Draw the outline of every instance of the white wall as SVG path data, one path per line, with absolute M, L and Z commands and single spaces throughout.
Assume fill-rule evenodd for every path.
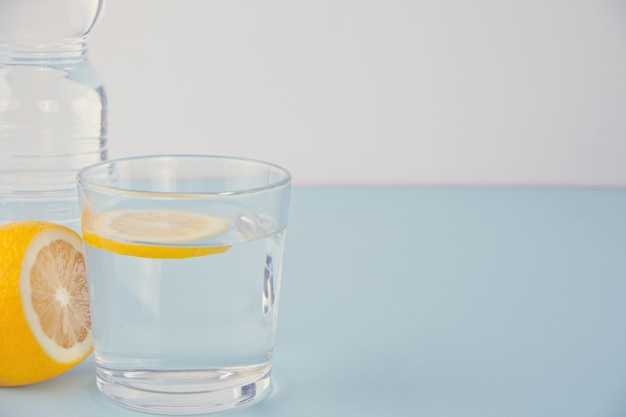
M 290 168 L 297 184 L 537 184 L 626 185 L 626 1 L 620 0 L 118 0 L 110 0 L 91 40 L 91 56 L 106 85 L 109 97 L 110 157 L 147 153 L 182 152 L 232 154 L 270 160 Z

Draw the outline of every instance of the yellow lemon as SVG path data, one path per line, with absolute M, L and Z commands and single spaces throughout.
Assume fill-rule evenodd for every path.
M 83 215 L 83 235 L 86 242 L 92 246 L 112 252 L 124 255 L 152 258 L 185 258 L 222 253 L 229 249 L 231 245 L 210 246 L 199 244 L 193 246 L 194 242 L 220 234 L 227 230 L 231 224 L 229 219 L 218 216 L 181 210 L 141 209 L 107 210 L 94 217 L 87 209 Z M 193 243 L 190 245 L 175 245 L 181 243 Z
M 43 221 L 21 221 L 0 226 L 0 386 L 10 386 L 30 384 L 51 378 L 73 367 L 92 352 L 92 336 L 88 294 L 82 241 L 79 235 L 67 227 Z

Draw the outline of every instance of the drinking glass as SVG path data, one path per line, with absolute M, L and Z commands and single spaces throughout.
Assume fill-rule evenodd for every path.
M 204 155 L 153 155 L 111 160 L 86 167 L 78 173 L 79 198 L 89 287 L 98 389 L 112 400 L 131 409 L 168 414 L 190 414 L 228 409 L 260 399 L 268 394 L 275 336 L 291 178 L 289 172 L 274 164 L 250 159 Z

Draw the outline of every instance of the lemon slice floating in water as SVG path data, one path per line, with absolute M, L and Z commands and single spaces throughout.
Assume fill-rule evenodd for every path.
M 176 244 L 191 243 L 223 233 L 230 227 L 231 223 L 229 219 L 219 216 L 181 210 L 142 210 L 127 209 L 106 211 L 99 214 L 92 220 L 88 214 L 83 214 L 83 239 L 92 246 L 112 252 L 124 255 L 152 258 L 185 258 L 222 253 L 229 249 L 230 245 L 213 246 L 199 245 L 176 246 Z

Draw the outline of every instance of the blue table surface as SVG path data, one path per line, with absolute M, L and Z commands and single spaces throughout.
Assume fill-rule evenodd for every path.
M 609 417 L 626 415 L 626 189 L 499 187 L 330 187 L 293 189 L 273 372 L 275 388 L 268 399 L 254 407 L 227 413 L 242 416 L 354 416 L 477 417 L 528 416 Z M 147 416 L 112 404 L 96 391 L 93 361 L 91 357 L 68 373 L 32 386 L 0 389 L 0 417 L 62 415 L 66 417 Z

